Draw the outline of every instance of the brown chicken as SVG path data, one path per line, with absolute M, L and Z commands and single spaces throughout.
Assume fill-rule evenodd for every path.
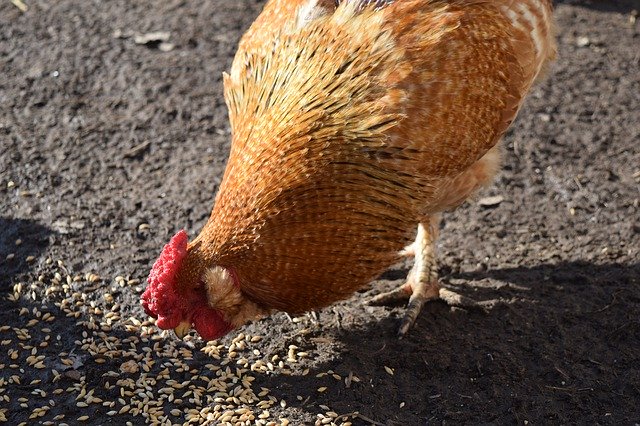
M 454 208 L 491 180 L 500 166 L 499 142 L 519 109 L 528 90 L 555 54 L 550 0 L 419 0 L 373 1 L 271 0 L 241 40 L 230 74 L 223 77 L 233 136 L 229 161 L 209 220 L 196 239 L 187 245 L 187 235 L 181 230 L 164 249 L 154 266 L 141 303 L 162 329 L 174 329 L 180 338 L 193 327 L 206 340 L 214 339 L 247 322 L 276 310 L 298 313 L 325 306 L 347 297 L 373 280 L 401 256 L 403 247 L 415 240 L 404 252 L 415 254 L 415 264 L 404 286 L 375 298 L 374 304 L 408 299 L 408 307 L 400 328 L 401 335 L 411 327 L 425 301 L 453 296 L 438 285 L 435 251 L 440 212 Z

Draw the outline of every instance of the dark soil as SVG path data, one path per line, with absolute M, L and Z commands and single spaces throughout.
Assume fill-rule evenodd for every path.
M 409 336 L 399 341 L 394 335 L 404 308 L 367 307 L 366 298 L 400 284 L 409 268 L 408 262 L 388 271 L 369 291 L 294 323 L 282 313 L 246 327 L 243 332 L 265 338 L 253 346 L 265 354 L 283 352 L 293 343 L 313 356 L 291 368 L 292 374 L 258 374 L 257 383 L 288 406 L 273 408 L 274 418 L 287 417 L 295 424 L 312 423 L 329 408 L 339 414 L 361 412 L 352 422 L 406 425 L 431 423 L 640 424 L 640 24 L 635 22 L 640 1 L 565 1 L 557 3 L 559 58 L 547 79 L 535 88 L 505 140 L 504 169 L 493 186 L 480 196 L 501 195 L 504 200 L 491 208 L 474 201 L 445 216 L 439 251 L 443 284 L 490 307 L 487 311 L 451 308 L 440 302 L 427 305 Z M 0 326 L 11 326 L 0 333 L 0 415 L 11 423 L 49 421 L 63 412 L 71 425 L 84 413 L 96 424 L 142 421 L 127 415 L 107 416 L 111 408 L 94 403 L 89 410 L 76 407 L 74 396 L 53 394 L 55 388 L 72 386 L 73 373 L 62 386 L 50 374 L 63 350 L 83 360 L 73 367 L 105 402 L 117 398 L 101 387 L 106 373 L 121 364 L 115 359 L 99 364 L 77 345 L 87 331 L 80 318 L 66 316 L 41 287 L 62 270 L 80 278 L 72 284 L 89 300 L 102 300 L 109 291 L 119 304 L 122 317 L 146 318 L 138 303 L 142 285 L 116 286 L 116 275 L 143 280 L 163 244 L 180 227 L 195 235 L 208 217 L 229 149 L 229 127 L 221 89 L 221 73 L 229 68 L 239 38 L 261 9 L 262 1 L 25 1 L 30 8 L 24 14 L 9 1 L 0 2 Z M 47 368 L 38 370 L 26 359 L 48 332 L 27 323 L 36 310 L 57 315 L 49 324 L 52 345 L 37 348 Z M 173 50 L 159 43 L 135 44 L 132 34 L 169 31 Z M 315 377 L 329 369 L 345 378 L 350 372 L 362 380 L 347 387 L 329 376 Z M 37 420 L 27 420 L 34 409 L 47 404 L 52 408 Z M 121 339 L 132 335 L 116 322 L 111 333 Z M 18 282 L 25 284 L 17 301 L 8 296 Z M 20 341 L 16 329 L 29 328 L 30 336 Z M 94 284 L 85 274 L 91 272 L 102 278 Z M 9 358 L 12 348 L 20 353 L 17 362 Z M 201 356 L 191 366 L 212 362 Z

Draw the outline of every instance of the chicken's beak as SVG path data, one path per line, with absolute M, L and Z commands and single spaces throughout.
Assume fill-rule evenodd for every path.
M 174 327 L 174 332 L 179 339 L 183 339 L 186 334 L 188 334 L 191 328 L 191 323 L 187 321 L 182 321 L 175 329 Z

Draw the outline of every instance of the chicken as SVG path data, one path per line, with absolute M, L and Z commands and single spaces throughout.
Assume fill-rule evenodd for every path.
M 494 178 L 500 163 L 499 141 L 515 117 L 528 90 L 555 55 L 550 0 L 395 0 L 382 1 L 270 0 L 241 41 L 229 75 L 224 75 L 225 96 L 232 128 L 232 148 L 209 221 L 190 244 L 182 230 L 165 247 L 151 272 L 141 304 L 161 329 L 173 329 L 180 338 L 193 327 L 204 340 L 215 339 L 252 320 L 278 310 L 295 314 L 318 308 L 346 298 L 372 281 L 404 254 L 415 254 L 415 263 L 404 286 L 374 298 L 373 303 L 409 300 L 399 333 L 406 334 L 426 300 L 454 298 L 438 284 L 435 249 L 440 213 L 459 205 Z

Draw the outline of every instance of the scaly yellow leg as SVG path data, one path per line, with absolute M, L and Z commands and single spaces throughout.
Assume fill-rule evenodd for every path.
M 407 308 L 398 331 L 399 338 L 404 336 L 414 323 L 419 314 L 424 303 L 430 300 L 441 299 L 452 305 L 472 306 L 478 304 L 472 300 L 439 286 L 435 246 L 439 231 L 440 215 L 432 215 L 427 222 L 423 222 L 418 225 L 417 235 L 414 243 L 403 250 L 403 254 L 411 255 L 413 251 L 415 262 L 407 277 L 406 283 L 394 290 L 379 295 L 370 300 L 371 305 L 388 305 L 408 300 Z

